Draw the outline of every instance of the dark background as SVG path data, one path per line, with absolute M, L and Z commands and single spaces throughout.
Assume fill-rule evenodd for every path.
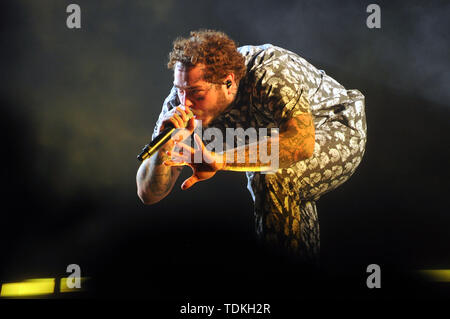
M 446 1 L 377 1 L 381 8 L 381 29 L 368 29 L 366 7 L 372 1 L 219 1 L 75 1 L 81 8 L 82 29 L 67 29 L 66 24 L 68 1 L 1 1 L 1 52 L 0 122 L 2 131 L 1 183 L 0 279 L 2 283 L 34 278 L 65 276 L 67 264 L 79 263 L 84 277 L 90 277 L 87 290 L 75 296 L 91 298 L 142 298 L 183 303 L 189 301 L 242 302 L 312 298 L 449 298 L 449 283 L 430 283 L 417 274 L 416 270 L 450 268 L 448 190 L 449 124 L 449 29 L 450 4 Z M 322 197 L 318 204 L 321 232 L 322 269 L 312 274 L 291 260 L 265 252 L 256 242 L 251 198 L 246 188 L 245 174 L 219 172 L 215 178 L 182 193 L 180 186 L 191 170 L 186 168 L 170 196 L 154 206 L 143 206 L 136 194 L 135 175 L 139 164 L 135 156 L 148 141 L 162 104 L 171 87 L 172 73 L 166 66 L 172 40 L 197 28 L 210 28 L 224 31 L 241 45 L 271 43 L 294 51 L 350 89 L 357 88 L 365 95 L 368 126 L 368 142 L 365 156 L 354 176 L 338 189 Z M 375 291 L 366 288 L 366 266 L 379 263 L 382 271 L 382 288 Z

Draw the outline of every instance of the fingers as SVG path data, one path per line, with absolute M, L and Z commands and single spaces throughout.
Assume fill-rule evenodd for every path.
M 170 160 L 167 160 L 163 162 L 164 165 L 169 166 L 181 166 L 190 165 L 188 164 L 190 161 L 190 155 L 188 154 L 179 153 L 171 151 L 167 151 L 166 153 L 169 157 L 170 155 Z
M 193 132 L 186 128 L 182 128 L 175 130 L 172 134 L 171 139 L 175 142 L 181 142 L 188 138 L 192 133 Z
M 175 128 L 179 128 L 181 127 L 178 121 L 175 116 L 176 115 L 172 116 L 169 120 L 173 125 Z
M 180 115 L 182 120 L 184 123 L 188 121 L 188 117 L 185 111 L 179 106 L 175 108 L 177 109 L 177 110 Z
M 169 152 L 165 152 L 172 158 L 170 159 L 174 162 L 182 162 L 186 165 L 189 165 L 186 163 L 192 163 L 192 155 L 187 153 L 183 153 L 175 152 L 167 151 Z
M 190 127 L 190 131 L 192 132 L 195 127 L 193 122 L 190 122 L 190 120 L 188 114 L 192 112 L 189 107 L 185 106 L 185 111 L 181 106 L 177 106 L 177 107 L 173 109 L 169 112 L 166 114 L 166 118 L 163 122 L 161 129 L 162 130 L 167 123 L 172 123 L 172 125 L 176 128 L 185 128 L 188 124 Z
M 193 117 L 194 117 L 194 115 L 190 107 L 186 105 L 184 106 L 184 110 L 186 114 L 187 115 Z
M 193 116 L 188 122 L 186 128 L 188 130 L 191 132 L 193 132 L 197 126 L 197 122 L 194 118 Z
M 167 160 L 162 163 L 166 166 L 185 166 L 188 164 L 184 162 L 182 162 L 171 160 Z
M 193 175 L 194 176 L 192 176 L 186 180 L 185 180 L 181 186 L 182 191 L 183 190 L 186 190 L 193 186 L 195 184 L 199 181 L 197 177 Z
M 185 127 L 184 122 L 185 124 L 184 120 L 183 120 L 181 115 L 177 113 L 176 112 L 173 116 L 173 117 L 177 122 L 177 128 L 183 128 Z
M 195 149 L 191 147 L 184 143 L 180 142 L 176 142 L 175 145 L 175 147 L 179 147 L 177 148 L 183 151 L 183 153 L 193 154 L 195 153 Z
M 199 149 L 203 150 L 205 147 L 200 137 L 195 132 L 194 137 L 194 139 L 196 144 Z
M 192 133 L 195 129 L 197 125 L 197 122 L 196 122 L 193 114 L 189 106 L 184 106 L 184 110 L 179 106 L 177 109 L 181 115 L 182 120 L 184 121 L 183 123 L 183 127 L 184 127 Z
M 171 138 L 174 142 L 180 142 L 184 139 L 184 135 L 183 133 L 185 132 L 181 131 L 184 129 L 178 129 L 176 130 L 172 133 Z
M 179 124 L 182 123 L 181 118 L 178 118 L 177 120 L 177 116 L 180 117 L 176 114 L 172 115 L 170 115 L 170 117 L 164 120 L 163 121 L 160 129 L 160 133 L 165 128 L 168 123 L 170 123 L 176 128 L 180 128 L 184 127 Z
M 188 157 L 190 160 L 195 153 L 196 149 L 184 143 L 179 141 L 175 141 L 175 143 L 174 150 L 177 152 L 166 152 L 170 155 L 174 156 L 183 157 L 186 161 Z M 204 149 L 205 147 L 200 137 L 196 134 L 194 134 L 195 143 L 199 149 Z

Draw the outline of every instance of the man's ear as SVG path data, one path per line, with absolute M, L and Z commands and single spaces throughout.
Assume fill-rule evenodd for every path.
M 232 90 L 236 83 L 235 81 L 235 77 L 234 73 L 231 73 L 227 75 L 227 76 L 224 80 L 224 84 L 227 85 L 227 90 L 231 93 Z M 231 85 L 227 84 L 230 83 L 231 83 Z

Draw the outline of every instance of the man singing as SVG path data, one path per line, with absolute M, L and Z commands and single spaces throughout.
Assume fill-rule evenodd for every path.
M 233 171 L 245 171 L 248 179 L 248 187 L 254 202 L 257 234 L 272 246 L 291 252 L 308 262 L 317 262 L 320 242 L 316 201 L 324 194 L 344 183 L 354 173 L 364 154 L 366 139 L 366 125 L 364 107 L 364 96 L 357 90 L 347 90 L 335 80 L 294 53 L 271 44 L 238 47 L 225 33 L 209 30 L 191 32 L 190 37 L 175 39 L 167 66 L 174 71 L 173 88 L 164 103 L 153 134 L 153 139 L 170 123 L 177 128 L 185 128 L 185 134 L 170 140 L 151 157 L 144 160 L 137 173 L 137 194 L 146 205 L 158 202 L 169 194 L 183 167 L 187 165 L 192 168 L 193 175 L 181 184 L 184 191 L 196 183 L 213 177 L 218 170 Z M 225 137 L 227 128 L 278 128 L 278 166 L 273 173 L 274 167 L 261 160 L 257 154 L 252 154 L 256 148 L 247 145 L 227 150 L 223 152 L 211 151 L 207 146 L 207 141 L 194 133 L 200 120 L 203 128 L 218 128 Z M 180 140 L 194 134 L 195 148 Z M 191 159 L 200 152 L 203 160 L 199 163 Z M 245 154 L 245 160 L 237 160 L 237 153 Z M 268 138 L 269 149 L 275 149 Z M 191 111 L 195 116 L 190 118 Z

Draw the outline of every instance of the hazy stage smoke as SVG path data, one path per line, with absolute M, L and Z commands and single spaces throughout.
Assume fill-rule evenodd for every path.
M 255 1 L 246 1 L 237 6 L 231 6 L 222 1 L 218 13 L 225 19 L 242 28 L 240 34 L 253 35 L 245 40 L 260 43 L 270 43 L 285 47 L 301 55 L 319 67 L 331 66 L 340 72 L 353 74 L 352 77 L 372 80 L 405 94 L 422 97 L 440 104 L 446 104 L 450 97 L 448 86 L 450 78 L 450 38 L 448 31 L 450 27 L 450 3 L 443 1 L 424 2 L 412 1 L 397 3 L 377 1 L 381 8 L 381 29 L 367 29 L 366 20 L 369 14 L 365 10 L 371 2 L 339 1 L 309 1 L 275 2 L 268 5 Z M 357 86 L 357 82 L 350 85 Z

